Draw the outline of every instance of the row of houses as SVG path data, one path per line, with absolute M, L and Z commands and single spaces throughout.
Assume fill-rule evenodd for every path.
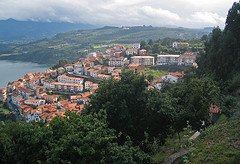
M 195 63 L 196 59 L 196 55 L 195 55 L 191 52 L 186 52 L 186 53 L 179 55 L 158 55 L 157 58 L 156 65 L 178 65 L 191 66 Z

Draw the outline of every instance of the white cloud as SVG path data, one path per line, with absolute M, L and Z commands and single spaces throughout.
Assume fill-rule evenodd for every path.
M 179 26 L 190 27 L 219 26 L 224 26 L 224 23 L 227 12 L 235 0 L 203 0 L 199 1 L 193 0 L 0 0 L 0 19 L 5 19 L 12 18 L 20 20 L 32 19 L 33 20 L 57 21 L 80 22 L 103 25 L 114 25 L 118 26 L 125 25 L 146 25 L 150 24 L 154 26 L 174 25 Z
M 209 23 L 215 25 L 217 25 L 219 23 L 223 23 L 225 20 L 225 18 L 220 16 L 219 15 L 215 13 L 205 12 L 196 12 L 192 15 L 193 21 L 200 22 Z
M 149 17 L 154 18 L 159 17 L 157 18 L 162 18 L 172 20 L 177 20 L 177 21 L 181 20 L 181 19 L 179 15 L 168 10 L 166 10 L 159 8 L 157 9 L 150 6 L 145 6 L 141 8 L 143 9 L 142 10 L 144 13 L 145 14 Z

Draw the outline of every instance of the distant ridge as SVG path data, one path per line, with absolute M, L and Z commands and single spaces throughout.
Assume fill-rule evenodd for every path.
M 61 33 L 74 30 L 83 29 L 92 29 L 97 27 L 89 24 L 79 23 L 73 24 L 75 23 L 59 22 L 40 22 L 28 20 L 26 21 L 18 21 L 13 19 L 9 19 L 7 20 L 0 20 L 0 40 L 4 41 L 23 40 L 35 40 L 52 37 L 58 33 Z
M 151 39 L 154 40 L 166 38 L 181 39 L 181 40 L 196 39 L 200 39 L 204 35 L 210 34 L 211 30 L 209 29 L 200 29 L 178 28 L 157 27 L 149 26 L 120 27 L 106 26 L 101 28 L 95 29 L 73 30 L 73 31 L 56 34 L 55 36 L 26 43 L 19 43 L 16 45 L 6 44 L 0 45 L 0 54 L 7 54 L 0 57 L 0 60 L 15 60 L 35 62 L 41 64 L 53 64 L 62 59 L 77 60 L 84 53 L 89 50 L 95 45 L 122 44 L 129 44 L 139 42 L 143 40 L 147 41 Z

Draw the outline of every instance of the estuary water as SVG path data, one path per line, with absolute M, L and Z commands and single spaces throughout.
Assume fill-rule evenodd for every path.
M 18 79 L 23 77 L 26 73 L 33 72 L 42 72 L 49 68 L 50 67 L 48 67 L 44 65 L 40 65 L 35 63 L 27 62 L 16 61 L 0 60 L 0 88 L 5 87 L 6 87 L 8 82 L 10 82 L 18 80 Z

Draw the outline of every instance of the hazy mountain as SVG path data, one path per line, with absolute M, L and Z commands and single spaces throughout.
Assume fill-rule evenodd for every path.
M 83 29 L 88 29 L 95 28 L 97 27 L 89 24 L 85 24 L 81 23 L 75 24 L 63 22 L 45 22 L 25 21 L 18 21 L 13 19 L 9 19 L 7 20 L 0 20 L 0 40 L 6 41 L 19 40 L 35 40 L 54 36 L 55 34 L 74 30 Z
M 0 44 L 0 54 L 11 54 L 9 55 L 4 55 L 0 56 L 0 59 L 17 60 L 29 61 L 39 63 L 47 63 L 51 64 L 56 62 L 61 59 L 67 59 L 74 60 L 78 59 L 81 55 L 86 49 L 91 51 L 91 47 L 95 45 L 110 44 L 115 43 L 126 44 L 138 42 L 144 40 L 148 41 L 150 39 L 156 40 L 159 39 L 169 37 L 169 38 L 186 40 L 187 39 L 200 38 L 204 35 L 209 33 L 210 31 L 202 29 L 173 28 L 159 27 L 146 26 L 126 27 L 115 27 L 107 26 L 99 29 L 77 30 L 58 34 L 53 37 L 23 44 L 12 45 L 10 44 Z

